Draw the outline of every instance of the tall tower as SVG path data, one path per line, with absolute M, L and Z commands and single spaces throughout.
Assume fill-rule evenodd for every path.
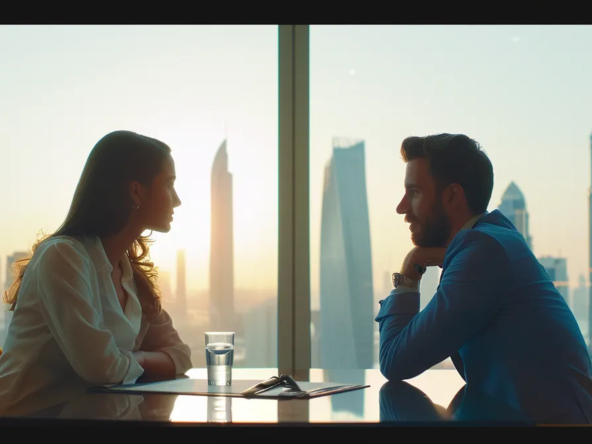
M 569 282 L 567 272 L 567 259 L 565 258 L 549 256 L 544 256 L 539 258 L 538 259 L 539 263 L 544 267 L 556 288 L 566 301 L 571 308 L 573 304 L 570 302 L 569 288 Z
M 320 358 L 321 367 L 335 369 L 360 368 L 372 368 L 374 343 L 372 266 L 369 219 L 365 170 L 365 145 L 363 141 L 352 142 L 335 139 L 333 143 L 333 155 L 325 169 L 321 225 L 320 290 L 321 313 Z
M 177 250 L 177 259 L 176 282 L 176 286 L 175 309 L 177 316 L 181 316 L 181 320 L 186 317 L 187 309 L 186 280 L 186 269 L 185 250 Z
M 532 239 L 529 233 L 529 216 L 526 207 L 524 195 L 515 183 L 511 182 L 504 193 L 500 204 L 498 208 L 512 223 L 525 239 L 530 249 L 532 250 Z
M 29 257 L 29 253 L 25 251 L 21 251 L 19 252 L 15 252 L 11 255 L 7 257 L 5 272 L 4 289 L 7 290 L 14 283 L 13 270 L 14 264 L 19 260 Z
M 12 270 L 16 261 L 30 256 L 26 251 L 21 251 L 19 252 L 15 252 L 7 258 L 5 270 L 4 291 L 8 290 L 14 282 Z M 3 345 L 13 313 L 12 311 L 6 311 L 6 307 L 2 303 L 2 315 L 0 327 L 0 346 Z M 2 291 L 2 297 L 4 294 Z
M 228 170 L 227 140 L 224 140 L 217 152 L 214 159 L 211 176 L 211 232 L 210 255 L 210 330 L 236 330 L 235 320 L 234 299 L 233 231 L 233 199 L 232 176 Z
M 592 354 L 592 327 L 591 323 L 592 319 L 592 180 L 591 182 L 591 187 L 589 190 L 589 281 L 590 285 L 589 304 L 588 329 L 588 334 L 589 340 L 588 344 L 589 350 Z M 591 144 L 591 176 L 592 174 L 592 134 L 590 138 Z

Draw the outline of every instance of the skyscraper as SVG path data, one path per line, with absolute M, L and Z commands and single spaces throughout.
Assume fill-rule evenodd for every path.
M 15 252 L 11 255 L 7 257 L 6 267 L 5 272 L 4 289 L 6 290 L 13 284 L 14 280 L 13 273 L 13 269 L 14 265 L 18 260 L 23 259 L 29 256 L 29 253 L 21 251 L 19 252 Z
M 5 337 L 4 333 L 6 316 L 6 307 L 4 303 L 0 304 L 2 308 L 0 311 L 0 348 L 2 348 L 4 344 Z M 4 293 L 3 291 L 4 287 L 4 282 L 3 277 L 7 274 L 5 270 L 2 269 L 2 261 L 0 257 L 0 297 L 3 301 Z
M 592 185 L 589 191 L 589 281 L 590 285 L 589 306 L 588 318 L 589 342 L 589 349 L 592 353 L 592 287 Z M 591 142 L 591 155 L 592 153 L 592 134 L 590 138 Z M 592 155 L 591 157 L 591 177 L 592 175 Z
M 235 330 L 234 287 L 233 240 L 233 191 L 232 176 L 228 170 L 227 143 L 225 139 L 217 151 L 214 159 L 211 178 L 211 234 L 210 257 L 210 330 Z
M 175 312 L 179 320 L 185 320 L 187 312 L 186 276 L 186 269 L 185 250 L 178 250 L 177 254 L 176 287 L 176 292 L 174 304 L 175 308 Z
M 529 216 L 526 207 L 524 195 L 515 183 L 512 181 L 502 196 L 501 202 L 498 208 L 512 223 L 525 239 L 529 247 L 532 251 L 532 240 L 529 234 Z
M 168 307 L 172 307 L 175 303 L 171 288 L 171 277 L 169 272 L 163 271 L 159 271 L 158 276 L 158 284 L 160 289 L 163 302 L 167 304 Z
M 4 286 L 4 290 L 8 290 L 13 283 L 14 279 L 12 271 L 15 262 L 21 259 L 28 257 L 29 253 L 20 251 L 22 252 L 15 252 L 11 255 L 7 257 L 5 272 Z M 3 345 L 8 329 L 9 324 L 12 317 L 13 311 L 6 311 L 7 307 L 2 304 L 3 308 L 2 319 L 2 323 L 0 331 L 0 344 Z
M 580 273 L 578 280 L 578 286 L 572 290 L 572 310 L 585 336 L 588 337 L 588 314 L 589 292 L 586 279 L 584 275 Z
M 244 314 L 243 321 L 243 332 L 245 340 L 246 349 L 245 366 L 254 368 L 261 367 L 273 367 L 277 366 L 277 299 L 271 298 L 253 307 Z
M 570 307 L 572 306 L 569 296 L 569 284 L 567 272 L 567 259 L 563 258 L 548 256 L 543 256 L 538 259 L 541 264 L 546 270 L 558 291 L 564 298 Z
M 321 229 L 320 276 L 320 299 L 321 311 L 320 359 L 322 368 L 373 368 L 373 299 L 372 266 L 369 219 L 365 170 L 365 145 L 363 141 L 352 142 L 333 139 L 333 155 L 325 169 Z

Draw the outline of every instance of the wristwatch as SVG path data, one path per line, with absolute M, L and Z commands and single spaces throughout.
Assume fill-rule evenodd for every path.
M 403 286 L 411 288 L 418 291 L 420 281 L 413 279 L 407 277 L 399 273 L 392 273 L 392 279 L 394 288 L 398 288 L 399 286 Z

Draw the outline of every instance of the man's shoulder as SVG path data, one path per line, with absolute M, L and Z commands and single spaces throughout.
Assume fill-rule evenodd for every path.
M 443 273 L 446 273 L 451 268 L 463 274 L 472 280 L 477 276 L 481 276 L 481 278 L 507 272 L 512 262 L 512 257 L 504 240 L 495 235 L 486 231 L 475 229 L 469 229 L 458 233 L 447 249 L 443 265 Z M 442 283 L 446 280 L 442 278 Z
M 483 254 L 491 257 L 495 256 L 499 259 L 504 258 L 509 258 L 508 252 L 514 250 L 514 233 L 501 227 L 482 225 L 475 228 L 460 231 L 455 237 L 448 247 L 446 255 L 449 259 L 470 248 L 473 254 L 482 252 Z
M 502 246 L 508 242 L 507 233 L 504 231 L 510 231 L 502 228 L 483 224 L 474 228 L 462 230 L 456 235 L 450 244 L 451 247 L 456 247 L 470 243 L 485 244 L 496 244 Z

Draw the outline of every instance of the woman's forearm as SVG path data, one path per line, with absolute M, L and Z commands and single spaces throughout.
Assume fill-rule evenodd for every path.
M 158 351 L 150 352 L 142 351 L 134 352 L 135 359 L 136 358 L 139 364 L 144 370 L 144 376 L 157 376 L 172 377 L 176 376 L 176 367 L 174 362 L 168 354 Z

